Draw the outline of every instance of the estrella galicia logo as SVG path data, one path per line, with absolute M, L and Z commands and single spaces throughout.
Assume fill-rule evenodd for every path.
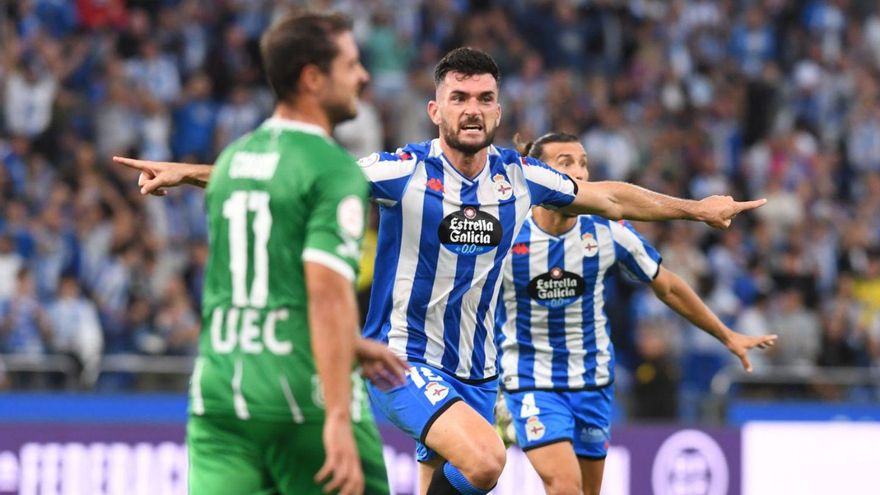
M 527 289 L 528 294 L 540 305 L 551 308 L 565 306 L 577 300 L 585 292 L 585 283 L 582 277 L 572 272 L 566 271 L 559 267 L 553 267 L 549 272 L 536 277 L 529 282 Z
M 442 221 L 438 229 L 438 235 L 441 243 L 448 249 L 460 255 L 479 255 L 494 249 L 500 244 L 502 237 L 502 226 L 499 220 L 487 213 L 480 211 L 476 206 L 463 206 L 460 210 L 447 215 Z

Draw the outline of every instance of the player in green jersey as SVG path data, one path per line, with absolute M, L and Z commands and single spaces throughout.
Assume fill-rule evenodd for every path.
M 347 17 L 331 14 L 303 14 L 285 18 L 268 29 L 260 43 L 266 75 L 278 101 L 273 116 L 257 129 L 233 143 L 220 154 L 206 194 L 211 251 L 206 269 L 199 354 L 191 381 L 188 433 L 191 494 L 307 494 L 338 490 L 341 494 L 389 493 L 382 446 L 360 377 L 352 372 L 356 353 L 372 379 L 394 381 L 407 367 L 381 344 L 364 341 L 357 336 L 357 311 L 353 288 L 365 221 L 368 186 L 354 159 L 329 137 L 335 124 L 354 117 L 357 94 L 367 80 Z

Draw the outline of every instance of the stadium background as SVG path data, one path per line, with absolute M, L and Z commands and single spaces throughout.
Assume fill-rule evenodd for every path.
M 660 445 L 677 431 L 692 434 L 665 476 L 670 493 L 715 493 L 720 468 L 730 480 L 723 493 L 870 493 L 880 479 L 880 214 L 880 7 L 872 0 L 511 0 L 314 1 L 310 5 L 349 12 L 372 80 L 364 94 L 358 119 L 339 128 L 337 137 L 356 157 L 437 136 L 423 109 L 433 93 L 431 68 L 447 49 L 465 44 L 487 50 L 501 65 L 503 122 L 495 142 L 509 146 L 514 131 L 531 138 L 553 129 L 580 135 L 589 155 L 591 179 L 626 180 L 673 195 L 697 198 L 713 194 L 770 199 L 769 204 L 722 232 L 686 222 L 636 226 L 664 255 L 664 264 L 690 282 L 730 327 L 747 334 L 779 333 L 775 350 L 751 355 L 756 373 L 746 377 L 724 347 L 673 315 L 645 289 L 621 278 L 608 290 L 618 364 L 615 440 L 605 493 L 664 493 L 656 483 Z M 181 438 L 185 387 L 199 330 L 198 306 L 207 245 L 201 190 L 180 187 L 165 198 L 140 197 L 131 171 L 110 164 L 112 154 L 210 163 L 224 145 L 261 122 L 273 104 L 260 72 L 256 40 L 272 17 L 292 2 L 260 0 L 0 0 L 0 391 L 0 493 L 63 493 L 98 493 L 78 486 L 143 493 L 181 493 Z M 408 443 L 396 443 L 397 491 L 407 493 Z M 367 303 L 372 261 L 368 253 L 359 285 L 362 305 Z M 102 464 L 99 482 L 74 475 L 89 462 Z M 769 491 L 764 470 L 771 468 L 788 482 Z M 168 484 L 157 489 L 156 466 L 172 469 Z M 715 444 L 700 448 L 693 430 L 707 432 Z M 723 468 L 713 461 L 715 448 L 722 453 Z M 369 232 L 367 249 L 375 246 L 375 231 Z M 792 420 L 835 421 L 799 424 Z

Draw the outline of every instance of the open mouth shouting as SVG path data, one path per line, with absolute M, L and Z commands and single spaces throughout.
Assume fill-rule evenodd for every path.
M 470 135 L 477 136 L 482 134 L 484 130 L 484 125 L 480 122 L 470 121 L 460 126 L 460 133 L 466 135 Z

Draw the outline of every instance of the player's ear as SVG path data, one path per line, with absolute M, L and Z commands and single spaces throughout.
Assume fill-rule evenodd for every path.
M 326 74 L 317 66 L 313 64 L 308 64 L 303 67 L 300 77 L 300 82 L 301 88 L 310 93 L 317 92 L 324 86 Z
M 427 110 L 428 116 L 435 125 L 440 125 L 441 121 L 441 118 L 439 110 L 439 104 L 434 100 L 428 101 Z

